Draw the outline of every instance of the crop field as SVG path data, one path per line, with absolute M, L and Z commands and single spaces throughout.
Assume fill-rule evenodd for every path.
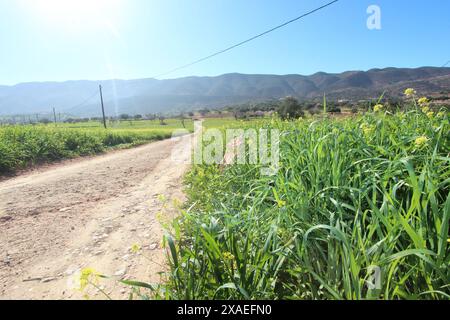
M 123 147 L 141 144 L 146 142 L 170 138 L 174 129 L 182 128 L 181 122 L 174 120 L 170 120 L 163 126 L 154 121 L 146 121 L 118 123 L 105 131 L 99 122 L 89 122 L 73 124 L 43 125 L 12 126 L 0 127 L 0 175 L 41 163 L 94 154 L 103 152 L 110 148 Z M 193 124 L 186 121 L 187 130 L 192 130 Z
M 131 119 L 129 120 L 111 121 L 107 121 L 108 128 L 117 129 L 155 129 L 162 130 L 160 129 L 169 130 L 183 128 L 183 126 L 180 119 L 165 119 L 162 126 L 159 120 L 137 120 Z M 103 128 L 103 123 L 100 121 L 86 121 L 88 122 L 70 123 L 58 123 L 58 127 L 66 128 L 85 129 L 89 128 L 93 129 L 98 128 Z M 185 119 L 184 121 L 187 129 L 193 129 L 193 121 L 190 119 Z M 51 124 L 47 125 L 51 127 Z
M 368 114 L 344 119 L 316 118 L 288 122 L 275 119 L 247 123 L 248 127 L 280 129 L 281 168 L 275 176 L 262 176 L 257 165 L 195 165 L 186 178 L 188 202 L 181 216 L 173 222 L 165 239 L 171 267 L 165 283 L 152 293 L 162 299 L 444 299 L 450 298 L 450 240 L 449 236 L 450 196 L 449 120 L 446 113 L 422 111 L 417 105 L 407 112 L 389 113 L 381 105 Z
M 194 128 L 194 122 L 190 119 L 184 119 L 184 126 L 180 119 L 166 119 L 163 126 L 159 120 L 139 120 L 107 121 L 108 130 L 103 129 L 103 123 L 98 121 L 90 121 L 75 123 L 46 124 L 6 126 L 0 127 L 0 175 L 41 163 L 50 162 L 73 157 L 90 155 L 103 152 L 111 148 L 131 146 L 162 139 L 170 138 L 174 130 L 185 129 L 192 132 Z M 220 118 L 204 120 L 204 126 L 208 128 L 224 127 L 239 122 L 230 118 Z

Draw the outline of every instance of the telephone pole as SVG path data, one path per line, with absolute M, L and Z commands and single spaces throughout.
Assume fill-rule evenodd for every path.
M 53 108 L 54 121 L 55 127 L 57 126 L 56 111 L 54 107 Z
M 100 94 L 102 110 L 103 120 L 104 127 L 105 129 L 107 128 L 106 121 L 104 106 L 103 96 L 102 91 L 102 87 L 103 86 L 99 85 Z

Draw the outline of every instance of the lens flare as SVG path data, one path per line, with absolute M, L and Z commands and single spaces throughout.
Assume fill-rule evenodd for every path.
M 73 31 L 85 30 L 97 26 L 101 26 L 109 29 L 113 29 L 114 21 L 118 16 L 120 12 L 121 0 L 32 0 L 21 0 L 23 6 L 29 10 L 36 16 L 52 26 L 65 29 L 70 29 Z

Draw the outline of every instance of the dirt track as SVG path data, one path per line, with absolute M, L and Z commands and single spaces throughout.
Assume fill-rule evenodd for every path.
M 83 294 L 76 289 L 80 269 L 90 267 L 115 279 L 136 279 L 153 283 L 160 279 L 157 273 L 163 270 L 164 253 L 161 247 L 162 229 L 157 218 L 158 213 L 166 219 L 174 216 L 176 210 L 172 204 L 174 199 L 182 201 L 181 179 L 188 165 L 172 162 L 170 153 L 177 143 L 166 140 L 127 150 L 123 150 L 88 159 L 82 159 L 59 164 L 4 181 L 0 182 L 0 299 L 83 299 Z M 103 281 L 99 284 L 114 298 L 126 298 L 130 289 L 112 280 Z M 89 289 L 90 298 L 104 298 L 98 290 Z M 137 255 L 131 252 L 130 247 L 135 243 L 143 247 Z M 161 195 L 168 201 L 164 206 Z

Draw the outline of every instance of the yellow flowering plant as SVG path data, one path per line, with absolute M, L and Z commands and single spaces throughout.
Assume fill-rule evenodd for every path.
M 415 142 L 415 146 L 419 148 L 421 148 L 427 145 L 429 140 L 426 136 L 421 136 L 417 138 L 416 138 Z
M 80 274 L 79 283 L 80 283 L 79 290 L 82 291 L 90 284 L 97 284 L 100 276 L 100 274 L 93 269 L 91 268 L 85 268 L 83 269 L 82 269 Z
M 371 135 L 375 130 L 375 126 L 365 123 L 363 123 L 360 127 L 360 128 L 364 133 L 367 136 Z
M 231 261 L 235 259 L 234 255 L 229 252 L 224 252 L 223 255 L 224 260 L 227 261 Z
M 384 106 L 382 104 L 378 104 L 374 106 L 374 112 L 379 112 L 383 110 Z
M 410 97 L 415 95 L 416 93 L 416 91 L 412 88 L 407 88 L 404 93 L 407 97 Z
M 426 106 L 429 102 L 428 98 L 424 97 L 423 97 L 418 100 L 418 104 L 422 106 Z
M 131 252 L 135 254 L 139 253 L 140 249 L 141 251 L 141 247 L 140 245 L 135 243 L 135 244 L 132 245 L 130 251 L 131 249 Z

